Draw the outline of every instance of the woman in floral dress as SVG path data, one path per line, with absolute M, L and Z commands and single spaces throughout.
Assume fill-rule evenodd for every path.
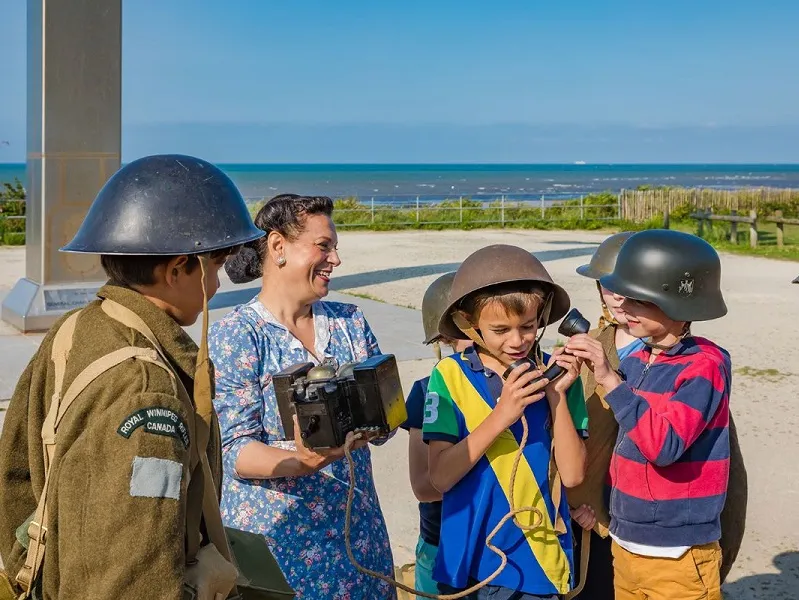
M 361 309 L 353 305 L 320 300 L 327 295 L 331 271 L 340 264 L 330 198 L 283 195 L 271 199 L 256 216 L 255 224 L 268 233 L 266 237 L 229 260 L 226 269 L 233 282 L 240 283 L 264 276 L 260 294 L 212 325 L 209 335 L 210 356 L 215 366 L 216 407 L 223 440 L 223 466 L 222 515 L 226 525 L 264 535 L 297 597 L 316 600 L 380 600 L 397 597 L 392 586 L 358 571 L 347 557 L 344 535 L 346 497 L 351 484 L 343 449 L 315 452 L 307 449 L 299 439 L 285 439 L 272 382 L 272 375 L 299 362 L 339 364 L 361 360 L 381 352 Z M 369 445 L 360 441 L 351 455 L 355 464 L 355 496 L 352 509 L 351 542 L 354 555 L 361 565 L 392 577 L 393 561 L 387 531 L 374 484 Z

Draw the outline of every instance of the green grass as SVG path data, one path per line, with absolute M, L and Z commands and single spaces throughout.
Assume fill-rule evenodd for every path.
M 343 290 L 339 290 L 340 293 L 359 298 L 373 301 L 385 304 L 392 304 L 390 305 L 415 310 L 417 310 L 417 307 L 411 305 L 393 304 L 367 293 L 363 293 Z
M 749 240 L 749 226 L 745 224 L 738 224 L 737 244 L 730 242 L 730 224 L 716 221 L 709 231 L 706 226 L 702 236 L 719 251 L 744 255 L 795 261 L 799 261 L 799 226 L 784 225 L 784 245 L 782 249 L 777 246 L 777 227 L 775 223 L 761 222 L 757 224 L 758 237 L 758 244 L 756 248 L 751 248 Z M 698 226 L 695 220 L 671 222 L 671 228 L 691 233 L 698 234 Z
M 774 381 L 775 380 L 779 380 L 785 377 L 793 375 L 792 373 L 784 373 L 774 368 L 762 369 L 746 366 L 735 368 L 734 373 L 741 376 Z

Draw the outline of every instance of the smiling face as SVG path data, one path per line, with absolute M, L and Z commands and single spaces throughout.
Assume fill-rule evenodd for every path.
M 639 338 L 650 338 L 656 343 L 660 342 L 670 336 L 679 336 L 686 323 L 672 320 L 659 308 L 653 303 L 626 298 L 622 298 L 620 305 L 616 312 L 625 319 L 630 334 Z
M 532 303 L 519 313 L 508 310 L 498 299 L 488 302 L 481 310 L 476 323 L 476 327 L 480 332 L 485 343 L 492 355 L 508 363 L 527 357 L 535 345 L 538 328 L 538 303 Z
M 269 253 L 268 259 L 277 266 L 276 272 L 280 278 L 280 285 L 298 296 L 301 301 L 312 302 L 325 297 L 329 291 L 329 284 L 333 269 L 341 264 L 337 249 L 338 239 L 332 219 L 324 214 L 305 215 L 302 229 L 290 240 L 276 232 L 270 233 L 268 241 Z
M 611 315 L 615 318 L 619 325 L 623 326 L 627 326 L 626 314 L 620 310 L 622 304 L 624 300 L 624 297 L 620 296 L 601 286 L 600 287 L 600 291 L 602 299 Z

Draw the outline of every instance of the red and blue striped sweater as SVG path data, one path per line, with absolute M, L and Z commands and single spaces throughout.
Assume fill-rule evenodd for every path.
M 625 382 L 605 396 L 620 426 L 610 468 L 610 496 L 611 532 L 622 540 L 656 546 L 694 546 L 720 540 L 720 514 L 726 498 L 729 469 L 729 397 L 732 373 L 729 353 L 709 340 L 698 337 L 689 337 L 661 354 L 648 366 L 652 351 L 647 347 L 626 357 L 618 368 Z

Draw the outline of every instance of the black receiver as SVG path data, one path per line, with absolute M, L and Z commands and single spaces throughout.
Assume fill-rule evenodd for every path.
M 590 322 L 582 316 L 580 312 L 575 308 L 570 311 L 563 319 L 558 329 L 559 333 L 568 337 L 581 333 L 587 333 L 590 329 Z M 531 383 L 543 379 L 547 379 L 551 382 L 557 379 L 565 373 L 565 369 L 555 363 L 545 371 L 541 377 L 537 378 Z M 512 363 L 506 370 L 503 375 L 503 379 L 507 379 L 509 375 L 514 369 L 523 364 L 530 364 L 533 370 L 536 366 L 535 362 L 529 358 L 523 358 Z

